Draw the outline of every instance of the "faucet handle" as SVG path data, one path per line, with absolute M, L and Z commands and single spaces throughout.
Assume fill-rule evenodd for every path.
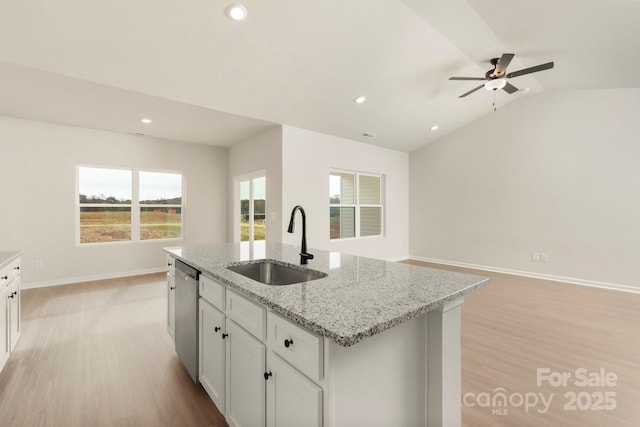
M 302 252 L 304 253 L 300 253 L 302 264 L 306 264 L 306 261 L 310 259 L 314 259 L 314 255 L 313 254 Z

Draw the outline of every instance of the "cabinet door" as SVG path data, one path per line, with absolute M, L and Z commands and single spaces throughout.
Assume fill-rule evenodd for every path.
M 265 348 L 264 344 L 255 338 L 231 320 L 227 319 L 226 323 L 227 341 L 227 394 L 226 419 L 231 427 L 265 427 Z
M 226 367 L 225 363 L 226 355 L 226 351 L 225 340 L 222 335 L 226 333 L 225 326 L 225 316 L 205 300 L 200 297 L 200 323 L 199 327 L 200 331 L 199 348 L 199 379 L 203 387 L 223 415 L 225 412 L 225 375 Z
M 14 349 L 20 335 L 21 326 L 20 323 L 20 278 L 18 275 L 9 286 L 8 307 L 9 312 L 8 314 L 9 326 L 8 330 L 9 334 L 9 347 L 11 352 Z
M 4 366 L 9 357 L 10 351 L 9 321 L 8 308 L 10 304 L 10 300 L 8 297 L 10 293 L 9 288 L 5 287 L 0 289 L 0 370 Z
M 268 352 L 268 370 L 271 374 L 267 382 L 267 427 L 322 427 L 322 389 L 274 353 Z
M 172 339 L 175 341 L 175 276 L 167 272 L 167 330 Z

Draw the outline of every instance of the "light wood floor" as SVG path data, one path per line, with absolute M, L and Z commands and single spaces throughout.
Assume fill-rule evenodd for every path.
M 23 326 L 21 339 L 0 377 L 0 426 L 227 426 L 200 386 L 193 384 L 177 358 L 165 326 L 165 275 L 157 274 L 136 277 L 29 290 L 22 292 Z M 506 405 L 506 415 L 492 415 L 492 407 L 462 405 L 464 427 L 535 426 L 636 427 L 640 425 L 640 295 L 550 282 L 494 273 L 474 272 L 491 277 L 491 283 L 466 297 L 462 312 L 462 364 L 463 395 L 470 394 L 466 402 L 481 403 L 481 394 L 503 387 L 508 395 L 531 393 L 554 394 L 550 408 L 544 413 L 535 412 L 542 404 L 526 412 L 522 406 Z M 597 372 L 601 367 L 619 376 L 615 387 L 575 387 L 571 377 L 567 387 L 536 386 L 536 368 L 547 368 L 560 372 L 574 372 L 578 367 Z M 566 392 L 598 392 L 615 391 L 616 410 L 611 411 L 565 410 Z
M 50 427 L 123 426 L 226 426 L 224 420 L 201 387 L 194 384 L 181 365 L 173 349 L 173 344 L 166 331 L 166 279 L 164 273 L 135 277 L 28 290 L 22 292 L 22 336 L 0 376 L 0 426 L 46 426 Z
M 468 427 L 528 426 L 627 427 L 640 427 L 640 295 L 494 273 L 476 271 L 411 261 L 412 263 L 472 273 L 490 277 L 490 284 L 466 296 L 462 311 L 462 394 L 471 393 L 466 401 L 477 406 L 471 407 L 463 404 L 463 426 Z M 491 414 L 493 407 L 478 406 L 484 402 L 479 394 L 488 392 L 491 397 L 495 389 L 502 387 L 509 398 L 514 394 L 541 393 L 548 399 L 553 394 L 549 410 L 539 414 L 536 409 L 543 411 L 544 405 L 540 403 L 526 411 L 523 406 L 508 405 L 497 409 L 506 409 L 506 415 Z M 612 387 L 575 386 L 575 371 L 580 368 L 598 372 L 602 368 L 617 375 L 616 385 Z M 541 387 L 537 385 L 537 368 L 548 368 L 552 371 L 572 373 L 565 386 L 551 387 L 545 380 Z M 587 410 L 599 399 L 598 394 L 606 391 L 615 392 L 615 410 Z M 582 399 L 573 411 L 564 408 L 571 403 L 565 393 L 574 394 Z M 515 394 L 513 402 L 520 404 L 519 397 Z

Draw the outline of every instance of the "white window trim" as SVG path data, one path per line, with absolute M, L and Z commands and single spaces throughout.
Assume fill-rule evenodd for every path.
M 349 237 L 329 238 L 330 242 L 337 241 L 345 241 L 357 239 L 364 239 L 385 237 L 385 194 L 384 190 L 385 186 L 385 174 L 365 172 L 334 168 L 330 168 L 329 175 L 333 173 L 350 174 L 354 175 L 354 204 L 336 204 L 330 203 L 329 207 L 347 208 L 351 207 L 355 207 L 354 216 L 355 214 L 354 225 L 354 237 Z M 360 235 L 360 207 L 377 207 L 381 208 L 381 215 L 380 234 L 364 236 Z M 359 204 L 359 176 L 368 176 L 380 178 L 380 204 Z
M 186 177 L 183 171 L 140 168 L 134 168 L 88 164 L 76 164 L 75 185 L 75 247 L 91 247 L 97 245 L 112 245 L 143 244 L 156 242 L 179 241 L 184 240 L 185 232 L 185 221 L 186 199 L 185 195 L 186 181 Z M 81 167 L 132 171 L 132 193 L 131 204 L 81 204 L 79 200 L 79 170 Z M 85 207 L 129 207 L 131 210 L 131 240 L 99 242 L 80 243 L 80 206 Z M 180 174 L 182 178 L 181 183 L 182 205 L 173 204 L 169 205 L 140 205 L 139 200 L 139 172 L 146 172 L 169 173 Z M 141 207 L 181 207 L 181 237 L 177 238 L 149 239 L 140 239 L 140 214 Z

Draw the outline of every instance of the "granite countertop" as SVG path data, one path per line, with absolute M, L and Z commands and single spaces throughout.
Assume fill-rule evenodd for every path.
M 246 242 L 206 246 L 165 248 L 165 251 L 252 300 L 263 304 L 274 311 L 316 333 L 327 337 L 339 345 L 350 346 L 365 338 L 381 332 L 438 307 L 488 283 L 489 278 L 406 264 L 313 249 L 308 250 L 316 257 L 305 267 L 326 273 L 327 277 L 304 283 L 281 286 L 269 286 L 252 280 L 225 268 L 229 264 L 250 260 L 271 259 L 296 265 L 300 264 L 299 247 L 277 243 L 256 242 L 252 244 Z
M 22 253 L 22 251 L 8 251 L 6 252 L 0 252 L 0 269 L 4 268 L 5 267 L 10 263 L 20 256 Z

